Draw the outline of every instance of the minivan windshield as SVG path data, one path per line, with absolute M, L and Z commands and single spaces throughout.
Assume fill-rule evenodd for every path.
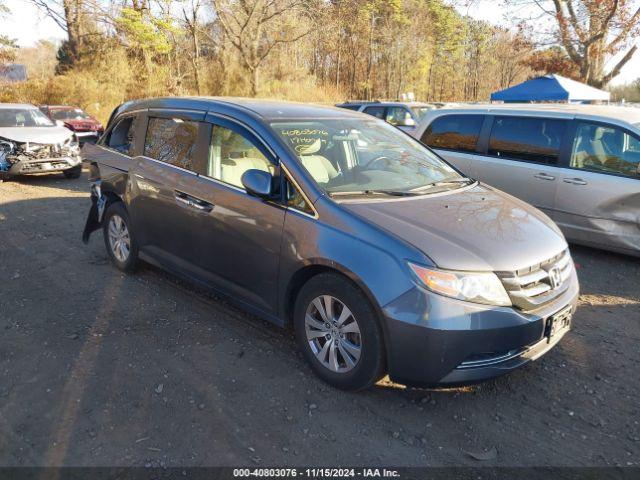
M 421 144 L 408 135 L 380 120 L 334 118 L 277 122 L 270 124 L 276 133 L 293 149 L 306 169 L 321 187 L 329 194 L 369 194 L 412 195 L 431 193 L 431 188 L 454 188 L 469 181 Z
M 29 109 L 25 108 L 0 108 L 0 127 L 30 127 L 53 126 L 54 124 L 48 117 L 39 110 L 34 108 Z

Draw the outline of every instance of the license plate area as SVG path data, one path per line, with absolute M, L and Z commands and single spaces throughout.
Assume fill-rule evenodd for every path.
M 569 330 L 571 326 L 572 314 L 572 306 L 569 306 L 551 316 L 547 320 L 545 331 L 545 336 L 552 339 L 559 334 Z

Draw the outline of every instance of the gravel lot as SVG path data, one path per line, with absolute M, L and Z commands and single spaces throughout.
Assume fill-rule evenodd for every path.
M 296 351 L 292 336 L 150 266 L 129 277 L 109 265 L 100 234 L 86 246 L 79 241 L 88 208 L 88 184 L 85 177 L 69 181 L 60 176 L 29 178 L 0 184 L 0 466 L 194 466 L 391 465 L 396 466 L 639 465 L 640 457 L 640 259 L 572 246 L 583 290 L 573 330 L 544 358 L 506 377 L 474 387 L 444 390 L 407 389 L 384 381 L 369 391 L 353 394 L 333 390 L 317 380 Z M 473 458 L 488 450 L 483 461 Z

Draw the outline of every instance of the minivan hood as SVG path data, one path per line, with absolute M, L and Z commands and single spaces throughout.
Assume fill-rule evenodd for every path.
M 58 144 L 62 143 L 72 136 L 72 132 L 65 127 L 59 126 L 44 126 L 42 127 L 0 127 L 0 137 L 17 142 L 22 143 L 30 142 L 44 144 Z
M 527 267 L 551 258 L 567 248 L 567 243 L 557 226 L 543 213 L 522 201 L 486 185 L 476 184 L 475 186 L 437 194 L 382 201 L 363 200 L 342 202 L 342 206 L 392 233 L 415 246 L 443 269 L 477 271 L 510 271 Z

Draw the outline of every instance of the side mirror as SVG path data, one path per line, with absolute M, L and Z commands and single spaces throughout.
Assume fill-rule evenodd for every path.
M 265 171 L 254 169 L 249 169 L 242 174 L 241 179 L 241 183 L 249 194 L 264 199 L 271 198 L 273 193 L 272 183 L 273 179 L 271 173 Z

